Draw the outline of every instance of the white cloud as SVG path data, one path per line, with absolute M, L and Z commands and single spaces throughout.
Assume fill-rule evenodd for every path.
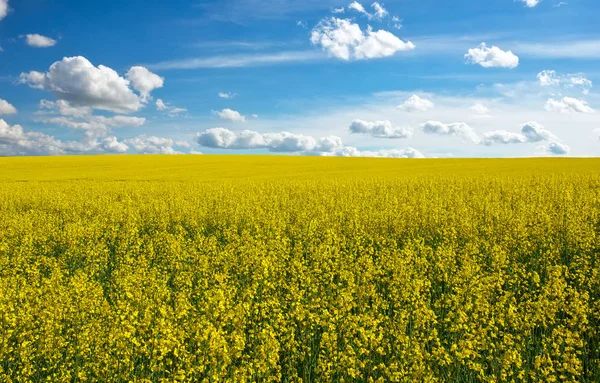
M 219 92 L 218 95 L 220 98 L 225 99 L 229 99 L 234 98 L 237 94 L 229 92 Z
M 478 115 L 485 115 L 489 114 L 489 108 L 484 105 L 481 103 L 474 103 L 469 109 L 473 112 Z
M 187 112 L 187 109 L 178 107 L 172 107 L 169 103 L 165 103 L 162 99 L 157 99 L 156 104 L 156 106 L 157 110 L 162 111 L 167 111 L 170 117 L 171 116 L 172 117 L 177 116 L 183 113 Z
M 560 100 L 556 100 L 552 98 L 548 99 L 545 105 L 545 109 L 552 112 L 569 113 L 573 112 L 582 113 L 593 113 L 596 111 L 588 105 L 586 101 L 577 99 L 569 97 L 564 97 Z
M 96 138 L 106 136 L 110 132 L 110 128 L 105 124 L 95 121 L 81 120 L 63 116 L 59 117 L 51 117 L 39 118 L 34 121 L 41 122 L 47 124 L 51 124 L 69 128 L 71 129 L 84 131 L 88 138 Z
M 336 14 L 340 14 L 345 12 L 345 8 L 343 7 L 339 7 L 341 8 L 334 8 L 332 11 L 332 13 Z
M 562 41 L 547 40 L 542 42 L 522 43 L 516 43 L 513 48 L 522 56 L 541 58 L 560 58 L 583 59 L 596 59 L 600 58 L 600 39 L 590 40 L 576 39 L 578 40 L 566 40 Z
M 504 68 L 516 68 L 519 64 L 519 58 L 510 51 L 505 51 L 495 46 L 489 47 L 483 42 L 478 48 L 469 49 L 465 57 L 467 63 L 477 64 L 485 68 L 499 67 Z
M 410 138 L 412 135 L 412 130 L 407 128 L 393 127 L 392 123 L 388 120 L 380 121 L 366 121 L 358 119 L 353 121 L 349 127 L 350 133 L 357 134 L 365 134 L 373 137 L 380 138 L 398 139 L 405 138 Z
M 190 149 L 191 147 L 191 145 L 186 141 L 175 141 L 175 145 L 180 147 Z
M 105 136 L 110 132 L 112 128 L 132 128 L 141 127 L 146 122 L 146 118 L 118 115 L 109 117 L 93 115 L 91 108 L 81 107 L 73 107 L 67 101 L 61 100 L 54 102 L 46 100 L 41 100 L 40 104 L 40 108 L 49 110 L 51 112 L 41 111 L 35 114 L 43 116 L 36 119 L 36 121 L 48 124 L 54 124 L 72 129 L 84 131 L 87 139 L 94 139 Z M 49 113 L 57 113 L 61 116 L 47 116 Z
M 98 145 L 96 141 L 73 142 L 63 142 L 43 133 L 35 132 L 27 132 L 19 125 L 10 126 L 4 120 L 0 119 L 0 155 L 5 156 L 34 155 L 56 155 L 74 153 L 83 153 L 98 150 Z
M 61 115 L 66 116 L 73 116 L 78 117 L 87 116 L 92 114 L 92 108 L 83 106 L 75 106 L 71 105 L 68 101 L 62 100 L 58 100 L 55 102 L 43 99 L 40 102 L 40 108 L 44 109 L 48 109 Z
M 488 146 L 495 144 L 512 144 L 523 143 L 527 142 L 527 138 L 523 134 L 519 133 L 515 133 L 504 130 L 495 130 L 497 131 L 488 132 L 484 133 L 482 138 L 481 143 Z
M 49 136 L 39 133 L 26 133 L 20 125 L 15 125 L 11 126 L 2 119 L 0 119 L 0 155 L 30 155 L 53 154 L 61 154 L 63 151 L 61 142 Z
M 380 18 L 380 19 L 385 17 L 389 14 L 387 10 L 379 3 L 378 2 L 374 2 L 372 5 L 375 11 L 375 17 Z
M 356 1 L 354 1 L 348 5 L 348 8 L 356 11 L 363 14 L 368 15 L 370 16 L 371 15 L 367 12 L 362 4 Z
M 247 130 L 238 133 L 222 128 L 213 128 L 197 134 L 196 142 L 203 147 L 218 149 L 245 150 L 254 149 L 265 149 L 271 152 L 288 153 L 296 153 L 308 155 L 337 156 L 372 157 L 420 158 L 424 157 L 421 153 L 411 148 L 403 150 L 360 151 L 354 147 L 344 146 L 341 138 L 336 136 L 328 136 L 317 139 L 311 136 L 286 132 L 274 133 L 260 133 L 255 131 Z
M 145 154 L 179 154 L 180 152 L 176 151 L 173 147 L 177 145 L 173 139 L 169 138 L 156 137 L 156 136 L 141 135 L 136 137 L 124 140 L 124 144 L 132 146 L 138 153 Z
M 261 54 L 247 54 L 207 57 L 165 61 L 150 65 L 148 67 L 155 70 L 178 69 L 222 68 L 234 68 L 281 64 L 297 62 L 306 62 L 325 59 L 327 57 L 320 52 L 316 52 L 312 50 L 306 51 L 289 51 Z
M 164 78 L 161 77 L 149 71 L 146 67 L 140 66 L 132 66 L 126 74 L 127 79 L 131 82 L 133 88 L 139 92 L 142 102 L 146 102 L 151 99 L 150 94 L 154 89 L 162 88 L 164 84 Z
M 57 41 L 51 38 L 42 35 L 36 34 L 28 34 L 25 36 L 27 45 L 37 48 L 44 48 L 51 47 L 55 45 L 56 45 Z
M 15 114 L 17 113 L 17 109 L 11 104 L 5 100 L 1 99 L 0 100 L 0 115 L 6 115 Z
M 157 110 L 162 111 L 164 111 L 170 108 L 164 103 L 165 102 L 161 99 L 157 99 L 156 104 L 156 106 Z
M 400 109 L 407 112 L 426 111 L 435 107 L 434 103 L 428 99 L 419 97 L 418 95 L 413 95 L 407 99 L 403 104 L 398 107 Z
M 0 0 L 0 21 L 6 17 L 8 13 L 8 0 Z
M 303 20 L 298 20 L 296 24 L 299 27 L 303 28 L 307 28 L 307 26 L 306 22 L 302 21 Z
M 544 87 L 556 85 L 560 84 L 561 80 L 556 71 L 552 70 L 543 70 L 542 72 L 538 73 L 537 77 L 540 83 L 540 86 Z
M 581 75 L 571 75 L 568 81 L 567 87 L 579 87 L 581 88 L 583 93 L 587 95 L 588 93 L 589 95 L 589 91 L 593 86 L 593 85 L 592 81 Z
M 547 130 L 540 124 L 533 121 L 523 124 L 521 128 L 521 132 L 528 142 L 535 142 L 546 141 L 557 140 L 557 138 L 554 134 Z
M 342 151 L 330 153 L 321 153 L 321 155 L 330 156 L 359 157 L 382 158 L 426 158 L 423 154 L 417 150 L 409 146 L 407 149 L 383 149 L 375 151 L 361 151 L 353 147 L 345 146 Z
M 254 131 L 246 130 L 238 134 L 224 128 L 218 127 L 216 128 L 209 129 L 197 135 L 196 140 L 201 146 L 212 148 L 233 149 L 254 149 L 267 147 L 267 144 L 262 134 Z
M 220 119 L 227 121 L 236 122 L 246 122 L 246 117 L 238 112 L 234 110 L 227 108 L 220 111 L 213 111 L 213 114 L 217 115 Z
M 196 141 L 202 146 L 211 148 L 230 149 L 267 149 L 272 152 L 301 152 L 320 151 L 319 142 L 313 137 L 300 134 L 295 134 L 287 132 L 275 133 L 260 133 L 255 131 L 247 130 L 237 133 L 227 129 L 221 128 L 213 128 L 198 134 Z M 322 146 L 330 148 L 332 143 L 330 139 L 325 139 Z
M 117 137 L 113 136 L 112 136 L 104 138 L 101 142 L 101 146 L 106 152 L 115 153 L 124 153 L 128 151 L 129 147 L 125 144 L 121 142 L 118 141 Z
M 397 52 L 411 50 L 415 48 L 414 44 L 409 41 L 405 42 L 401 40 L 390 32 L 384 30 L 374 31 L 370 26 L 367 30 L 365 35 L 359 25 L 353 23 L 347 19 L 331 18 L 323 19 L 313 30 L 311 36 L 311 41 L 313 45 L 320 45 L 330 56 L 345 60 L 359 60 L 379 58 L 391 56 Z
M 559 75 L 556 71 L 552 70 L 545 70 L 539 73 L 538 73 L 537 77 L 540 83 L 540 86 L 544 87 L 564 85 L 565 88 L 573 88 L 577 87 L 581 89 L 583 93 L 587 95 L 589 91 L 593 86 L 592 80 L 587 79 L 583 74 L 569 74 L 565 76 Z
M 139 110 L 142 106 L 140 100 L 129 87 L 129 81 L 119 75 L 111 68 L 101 65 L 95 67 L 85 57 L 79 56 L 75 57 L 66 57 L 52 64 L 46 73 L 34 71 L 27 73 L 21 73 L 20 82 L 25 83 L 33 88 L 53 91 L 59 99 L 65 100 L 76 106 L 86 106 L 98 109 L 112 111 L 118 113 L 126 113 Z
M 174 107 L 169 110 L 169 115 L 171 116 L 175 116 L 179 115 L 188 111 L 186 108 L 184 108 Z
M 322 151 L 317 140 L 311 136 L 307 136 L 302 134 L 297 134 L 286 132 L 279 133 L 268 133 L 263 136 L 268 144 L 269 150 L 273 152 L 311 152 L 309 151 L 323 152 Z M 326 139 L 324 143 L 328 148 L 332 144 L 331 140 Z
M 481 143 L 488 146 L 495 144 L 514 144 L 533 143 L 545 141 L 556 141 L 559 139 L 553 133 L 546 129 L 540 124 L 534 121 L 530 121 L 522 125 L 520 133 L 516 133 L 500 130 L 484 133 Z
M 527 7 L 532 8 L 537 6 L 541 1 L 542 0 L 521 0 Z
M 551 142 L 546 149 L 548 153 L 555 155 L 565 155 L 570 153 L 570 149 L 568 145 L 562 144 L 558 142 Z
M 426 134 L 448 135 L 461 137 L 469 140 L 478 144 L 479 138 L 475 131 L 467 124 L 462 122 L 447 124 L 437 121 L 428 121 L 420 126 Z

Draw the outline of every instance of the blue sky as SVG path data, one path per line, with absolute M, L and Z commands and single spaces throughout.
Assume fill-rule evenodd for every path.
M 600 96 L 595 86 L 600 80 L 600 29 L 597 25 L 600 4 L 593 0 L 522 0 L 452 1 L 428 0 L 364 1 L 310 0 L 135 1 L 0 0 L 0 155 L 138 153 L 257 153 L 394 157 L 439 157 L 600 156 Z

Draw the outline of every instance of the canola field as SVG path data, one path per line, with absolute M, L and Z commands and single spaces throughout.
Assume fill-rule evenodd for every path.
M 600 382 L 600 159 L 436 160 L 184 155 L 180 156 L 115 156 L 0 159 L 0 382 Z

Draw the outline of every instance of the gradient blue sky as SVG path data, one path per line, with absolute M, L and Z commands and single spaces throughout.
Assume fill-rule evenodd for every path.
M 479 1 L 403 0 L 360 3 L 364 13 L 349 1 L 325 0 L 116 1 L 12 0 L 0 0 L 0 155 L 27 155 L 97 153 L 259 153 L 409 157 L 504 157 L 557 155 L 600 156 L 599 94 L 594 86 L 600 79 L 600 3 L 594 0 L 495 0 Z M 139 67 L 137 80 L 127 75 L 131 67 Z

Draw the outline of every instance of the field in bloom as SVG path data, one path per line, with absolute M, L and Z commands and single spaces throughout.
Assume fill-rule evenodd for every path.
M 600 382 L 600 159 L 414 160 L 294 157 L 190 156 L 121 156 L 0 159 L 0 382 L 571 382 Z

